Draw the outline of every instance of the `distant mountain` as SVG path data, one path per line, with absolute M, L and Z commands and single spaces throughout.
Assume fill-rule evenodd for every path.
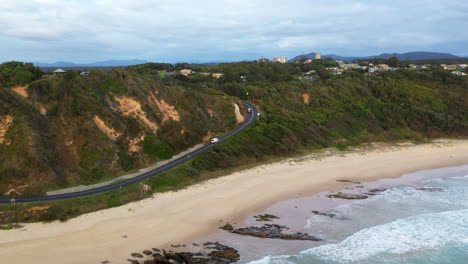
M 134 59 L 136 60 L 113 60 L 103 61 L 85 64 L 78 64 L 71 62 L 66 62 L 60 61 L 62 62 L 48 63 L 39 63 L 41 62 L 33 63 L 37 66 L 42 67 L 97 67 L 111 67 L 124 66 L 128 66 L 147 63 L 148 61 L 144 60 L 140 60 Z
M 422 60 L 445 59 L 450 59 L 461 58 L 451 54 L 446 53 L 424 52 L 409 52 L 407 53 L 389 53 L 372 56 L 350 57 L 346 57 L 333 54 L 327 55 L 322 55 L 322 58 L 331 58 L 335 60 L 352 61 L 356 59 L 373 59 L 371 58 L 388 59 L 394 56 L 401 60 Z M 303 57 L 308 58 L 315 58 L 315 53 L 308 53 L 310 54 L 299 55 L 290 60 L 295 61 Z
M 444 59 L 453 59 L 460 58 L 460 57 L 450 54 L 446 53 L 424 52 L 410 52 L 406 53 L 402 53 L 382 54 L 378 56 L 375 58 L 388 59 L 394 56 L 395 56 L 400 60 L 423 60 Z

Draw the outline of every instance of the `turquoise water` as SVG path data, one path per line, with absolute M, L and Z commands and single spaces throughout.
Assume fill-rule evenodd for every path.
M 339 206 L 334 210 L 338 215 L 351 219 L 350 221 L 331 219 L 326 217 L 314 215 L 309 219 L 307 228 L 312 231 L 319 231 L 320 236 L 328 242 L 328 244 L 312 248 L 293 256 L 269 256 L 257 261 L 250 262 L 250 264 L 309 264 L 313 263 L 334 264 L 348 263 L 353 264 L 393 263 L 417 264 L 421 263 L 448 264 L 468 264 L 468 175 L 448 178 L 427 180 L 413 186 L 393 188 L 369 199 L 350 203 Z

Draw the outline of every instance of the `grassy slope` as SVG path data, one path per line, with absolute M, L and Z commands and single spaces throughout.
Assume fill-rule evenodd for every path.
M 230 138 L 226 143 L 212 151 L 208 151 L 196 159 L 168 172 L 145 181 L 155 191 L 163 191 L 179 189 L 193 183 L 231 171 L 236 168 L 277 157 L 285 157 L 305 151 L 329 147 L 345 148 L 349 145 L 355 145 L 365 142 L 374 141 L 423 140 L 434 137 L 447 137 L 466 136 L 468 128 L 468 87 L 464 81 L 452 83 L 430 80 L 426 77 L 419 79 L 415 76 L 390 75 L 381 77 L 347 76 L 327 81 L 307 83 L 295 82 L 252 83 L 242 84 L 214 84 L 196 86 L 215 94 L 221 92 L 243 94 L 249 93 L 249 100 L 257 104 L 262 114 L 260 121 L 243 133 Z M 83 213 L 117 205 L 145 197 L 151 192 L 143 194 L 137 190 L 138 184 L 121 190 L 107 193 L 93 197 L 48 203 L 52 208 L 36 215 L 29 213 L 25 209 L 38 204 L 18 206 L 19 211 L 18 220 L 22 221 L 60 219 L 64 219 Z M 3 223 L 14 220 L 13 207 L 3 207 Z M 310 95 L 310 102 L 304 102 L 304 94 Z M 193 84 L 182 84 L 190 88 Z
M 67 74 L 62 77 L 36 81 L 30 84 L 28 90 L 30 97 L 24 98 L 6 88 L 0 89 L 0 115 L 9 115 L 14 117 L 14 122 L 7 132 L 6 139 L 10 144 L 0 144 L 0 152 L 5 154 L 0 156 L 0 193 L 4 192 L 12 186 L 27 186 L 22 190 L 23 194 L 39 194 L 50 188 L 64 187 L 76 184 L 88 184 L 128 171 L 147 166 L 201 142 L 209 134 L 221 134 L 232 129 L 236 125 L 233 102 L 239 103 L 238 99 L 228 97 L 220 93 L 213 94 L 177 86 L 168 87 L 149 77 L 144 77 L 119 68 L 111 71 L 93 71 L 87 79 L 74 74 Z M 116 97 L 128 97 L 139 103 L 149 121 L 160 127 L 155 135 L 143 120 L 132 115 L 125 117 L 119 109 L 120 105 Z M 165 119 L 163 110 L 151 99 L 151 95 L 173 107 L 179 114 L 181 120 Z M 115 141 L 100 131 L 93 120 L 96 115 L 109 127 L 121 134 Z M 144 136 L 144 140 L 135 144 L 139 150 L 135 152 L 130 151 L 131 142 Z M 40 113 L 41 107 L 48 109 L 46 116 Z

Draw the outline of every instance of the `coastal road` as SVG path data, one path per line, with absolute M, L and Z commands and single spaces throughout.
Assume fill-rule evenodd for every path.
M 122 187 L 139 182 L 154 176 L 158 175 L 176 167 L 198 156 L 203 152 L 212 149 L 226 141 L 230 137 L 243 131 L 252 125 L 257 120 L 258 114 L 258 109 L 253 104 L 243 101 L 244 106 L 251 109 L 251 112 L 248 117 L 240 126 L 221 137 L 219 137 L 219 142 L 212 144 L 208 144 L 198 149 L 162 166 L 142 174 L 136 177 L 116 183 L 87 190 L 69 193 L 45 196 L 25 197 L 15 197 L 15 203 L 22 203 L 37 202 L 59 200 L 83 197 L 90 196 L 121 188 Z M 8 204 L 13 203 L 9 197 L 0 197 L 0 204 Z

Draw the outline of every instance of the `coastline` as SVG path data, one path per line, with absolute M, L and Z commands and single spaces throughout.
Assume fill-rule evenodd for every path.
M 189 243 L 196 239 L 217 231 L 221 221 L 226 222 L 242 222 L 247 216 L 259 211 L 279 201 L 308 196 L 322 192 L 339 190 L 349 184 L 337 182 L 335 180 L 372 181 L 383 178 L 392 178 L 416 171 L 468 164 L 468 140 L 441 140 L 434 143 L 418 145 L 390 145 L 362 148 L 345 152 L 328 153 L 325 151 L 266 165 L 243 171 L 195 185 L 181 191 L 158 194 L 155 197 L 126 205 L 81 216 L 63 223 L 58 222 L 27 224 L 23 229 L 4 231 L 0 231 L 0 255 L 10 263 L 26 263 L 32 261 L 36 263 L 100 263 L 106 260 L 112 263 L 124 263 L 131 253 L 154 247 L 166 247 L 172 244 Z

